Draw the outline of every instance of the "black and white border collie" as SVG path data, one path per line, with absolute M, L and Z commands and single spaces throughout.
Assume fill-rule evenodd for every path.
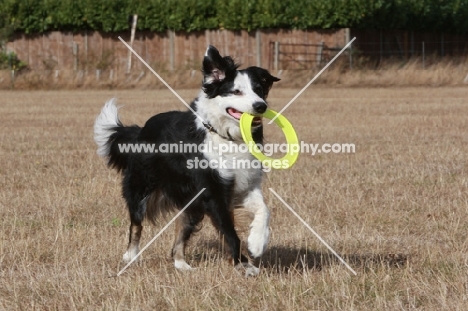
M 97 154 L 108 159 L 108 165 L 123 173 L 123 196 L 126 201 L 131 222 L 128 247 L 123 257 L 124 261 L 129 262 L 138 254 L 143 221 L 145 217 L 154 223 L 157 217 L 162 213 L 183 208 L 203 188 L 207 188 L 186 210 L 176 221 L 176 236 L 172 251 L 175 267 L 181 270 L 193 269 L 185 262 L 185 246 L 191 235 L 198 227 L 204 215 L 208 215 L 228 246 L 235 267 L 244 269 L 247 276 L 257 275 L 260 271 L 241 252 L 241 243 L 235 229 L 234 209 L 243 207 L 254 215 L 249 227 L 248 248 L 251 256 L 260 257 L 266 249 L 269 237 L 269 211 L 263 200 L 261 185 L 263 172 L 261 168 L 236 169 L 235 160 L 255 160 L 250 153 L 228 152 L 221 155 L 227 167 L 213 168 L 188 168 L 187 162 L 194 159 L 219 160 L 220 155 L 215 151 L 220 144 L 244 144 L 239 127 L 239 119 L 244 111 L 255 116 L 252 126 L 255 143 L 262 143 L 263 136 L 261 116 L 267 109 L 266 99 L 273 83 L 280 80 L 258 66 L 238 71 L 238 66 L 230 56 L 222 57 L 216 48 L 209 46 L 204 56 L 202 88 L 197 98 L 190 105 L 198 116 L 191 111 L 172 111 L 158 114 L 149 119 L 143 127 L 121 125 L 114 98 L 108 101 L 95 121 L 94 138 L 98 146 Z M 181 144 L 211 144 L 213 148 L 205 152 L 196 151 L 188 153 L 122 153 L 118 147 L 122 143 Z

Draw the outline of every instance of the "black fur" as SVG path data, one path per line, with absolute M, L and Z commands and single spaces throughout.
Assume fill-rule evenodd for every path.
M 243 263 L 249 260 L 240 253 L 240 240 L 236 233 L 230 209 L 233 195 L 234 180 L 222 178 L 216 169 L 187 169 L 187 160 L 204 159 L 204 155 L 197 151 L 190 153 L 121 153 L 118 146 L 122 144 L 134 143 L 162 144 L 203 144 L 208 130 L 196 126 L 196 116 L 190 111 L 173 111 L 158 114 L 150 118 L 143 127 L 133 126 L 127 127 L 118 122 L 107 142 L 109 148 L 108 165 L 123 173 L 123 196 L 126 201 L 131 221 L 130 242 L 132 238 L 132 228 L 140 228 L 137 234 L 139 239 L 142 222 L 145 217 L 154 222 L 158 214 L 177 209 L 181 209 L 203 188 L 207 188 L 187 209 L 185 215 L 185 226 L 181 232 L 181 239 L 186 241 L 205 215 L 209 216 L 216 228 L 220 231 L 229 247 L 234 264 Z M 229 91 L 237 72 L 238 65 L 229 57 L 221 57 L 216 49 L 212 48 L 203 63 L 203 71 L 205 78 L 202 88 L 209 98 L 223 95 Z M 251 67 L 241 71 L 248 74 L 255 83 L 252 88 L 261 98 L 266 99 L 272 83 L 279 80 L 269 74 L 266 70 L 256 67 Z M 255 127 L 253 135 L 255 141 L 261 144 L 263 136 L 262 127 Z M 195 100 L 191 105 L 192 109 L 197 110 L 197 104 Z

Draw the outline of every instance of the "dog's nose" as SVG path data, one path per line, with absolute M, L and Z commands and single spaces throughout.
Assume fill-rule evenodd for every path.
M 264 113 L 266 111 L 267 107 L 267 105 L 263 102 L 256 102 L 253 104 L 253 108 L 256 113 Z

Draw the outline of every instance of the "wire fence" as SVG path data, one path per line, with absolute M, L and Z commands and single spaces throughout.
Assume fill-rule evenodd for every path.
M 380 67 L 390 65 L 399 64 L 411 61 L 419 61 L 423 69 L 428 65 L 442 61 L 464 62 L 468 60 L 468 40 L 464 41 L 412 41 L 408 44 L 403 44 L 397 40 L 384 40 L 377 42 L 363 42 L 358 39 L 340 58 L 342 64 L 348 64 L 349 69 L 357 69 L 361 66 L 370 67 Z M 293 44 L 276 41 L 269 43 L 269 53 L 268 68 L 275 70 L 288 70 L 313 69 L 321 66 L 326 63 L 340 51 L 342 47 L 330 47 L 322 42 L 318 44 L 302 43 L 297 43 Z

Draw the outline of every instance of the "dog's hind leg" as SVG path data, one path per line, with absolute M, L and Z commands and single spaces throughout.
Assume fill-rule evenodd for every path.
M 185 261 L 185 249 L 187 242 L 194 231 L 197 230 L 197 226 L 203 218 L 203 214 L 193 214 L 195 213 L 188 214 L 187 212 L 181 215 L 180 215 L 176 222 L 176 235 L 174 243 L 172 250 L 172 256 L 174 260 L 174 265 L 176 269 L 183 270 L 190 270 L 194 269 Z
M 139 246 L 142 230 L 141 222 L 139 223 L 134 223 L 133 220 L 131 226 L 130 224 L 129 235 L 129 241 L 127 249 L 123 256 L 123 261 L 127 263 L 131 261 L 139 252 Z
M 146 208 L 146 200 L 144 199 L 138 203 L 132 205 L 137 205 L 133 208 L 130 201 L 129 206 L 129 211 L 131 223 L 129 230 L 129 241 L 128 245 L 127 250 L 123 256 L 123 261 L 128 263 L 140 252 L 139 247 L 142 230 L 142 223 Z
M 135 193 L 134 191 L 130 191 L 130 187 L 124 187 L 123 195 L 126 200 L 128 208 L 131 224 L 129 230 L 129 241 L 128 245 L 127 250 L 123 256 L 123 261 L 128 263 L 140 252 L 139 248 L 140 240 L 142 232 L 142 224 L 146 210 L 146 205 L 147 197 L 140 193 Z

